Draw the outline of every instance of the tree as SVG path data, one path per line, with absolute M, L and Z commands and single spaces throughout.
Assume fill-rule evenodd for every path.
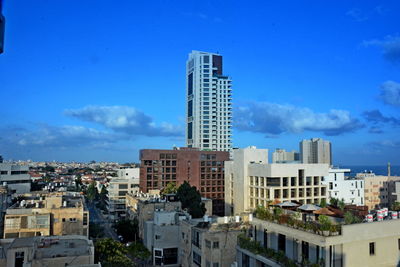
M 186 181 L 178 188 L 176 196 L 178 200 L 180 200 L 183 209 L 188 209 L 189 214 L 194 218 L 199 218 L 203 217 L 206 211 L 205 205 L 201 201 L 201 196 L 199 191 L 197 190 L 195 186 L 190 186 L 190 184 Z
M 336 198 L 331 198 L 330 201 L 330 205 L 337 207 L 338 205 L 338 201 L 340 201 Z
M 396 200 L 396 202 L 392 204 L 391 209 L 391 210 L 396 211 L 400 211 L 400 202 L 397 202 Z
M 94 223 L 90 223 L 89 226 L 89 237 L 94 238 L 100 238 L 104 237 L 104 228 L 98 224 Z
M 327 206 L 326 199 L 322 199 L 321 198 L 320 207 L 325 208 Z
M 76 191 L 80 191 L 83 184 L 82 182 L 81 175 L 79 174 L 76 175 L 75 183 Z
M 126 219 L 124 220 L 119 221 L 115 224 L 115 228 L 117 232 L 117 234 L 122 236 L 124 242 L 134 241 L 138 240 L 138 223 L 137 219 L 132 220 Z
M 143 244 L 139 242 L 134 242 L 136 243 L 132 243 L 128 248 L 128 251 L 130 255 L 134 258 L 136 258 L 142 260 L 148 260 L 151 255 L 151 253 Z
M 92 201 L 96 199 L 98 195 L 98 191 L 94 181 L 88 186 L 87 190 L 86 195 L 89 200 Z
M 101 265 L 107 267 L 134 266 L 132 260 L 125 255 L 128 253 L 128 248 L 121 243 L 110 238 L 107 238 L 99 240 L 95 243 L 95 262 L 101 262 Z
M 164 188 L 161 193 L 165 195 L 166 194 L 175 194 L 177 192 L 177 188 L 175 182 L 169 182 Z

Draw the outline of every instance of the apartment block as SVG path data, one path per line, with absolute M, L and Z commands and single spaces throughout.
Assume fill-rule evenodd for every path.
M 224 215 L 224 162 L 229 160 L 229 152 L 221 151 L 203 151 L 193 148 L 177 148 L 173 150 L 163 150 L 145 149 L 140 151 L 140 187 L 141 191 L 146 193 L 152 190 L 162 189 L 169 183 L 174 183 L 178 186 L 187 181 L 190 185 L 195 186 L 200 192 L 203 197 L 212 199 L 213 203 L 213 214 L 218 215 Z
M 272 154 L 272 163 L 300 163 L 299 160 L 300 160 L 300 156 L 298 152 L 293 150 L 294 151 L 289 152 L 284 149 L 279 149 L 278 147 Z
M 126 206 L 125 206 L 127 194 L 135 194 L 139 192 L 139 168 L 127 168 L 123 169 L 119 169 L 117 172 L 118 177 L 113 178 L 109 181 L 107 189 L 108 193 L 107 198 L 107 208 L 109 213 L 109 217 L 111 220 L 115 220 L 123 218 L 126 216 Z
M 364 192 L 365 198 L 365 205 L 368 206 L 369 210 L 385 207 L 389 207 L 391 203 L 392 193 L 394 193 L 390 191 L 391 187 L 390 185 L 395 182 L 400 180 L 400 176 L 388 176 L 376 175 L 371 172 L 367 172 L 363 173 L 359 173 L 355 176 L 364 179 L 365 188 Z
M 0 163 L 0 184 L 7 185 L 10 191 L 14 194 L 21 194 L 30 192 L 31 188 L 31 178 L 29 174 L 29 166 L 24 166 L 8 163 Z
M 263 250 L 270 249 L 269 255 L 280 253 L 279 259 L 287 258 L 293 262 L 298 266 L 303 263 L 316 264 L 315 266 L 333 266 L 337 267 L 352 266 L 397 266 L 399 261 L 400 239 L 400 220 L 386 220 L 378 222 L 353 224 L 341 226 L 341 231 L 333 235 L 326 236 L 298 228 L 291 227 L 284 224 L 254 218 L 251 223 L 251 230 L 248 234 L 248 242 L 238 243 L 236 265 L 240 267 L 277 266 L 285 266 L 274 258 L 251 248 L 245 243 L 250 242 Z
M 364 194 L 364 180 L 361 178 L 350 177 L 351 169 L 340 169 L 330 168 L 329 171 L 329 175 L 322 180 L 322 184 L 327 185 L 328 197 L 328 202 L 332 197 L 343 201 L 347 204 L 353 204 L 359 206 L 365 205 Z
M 76 193 L 61 192 L 55 193 L 34 193 L 22 195 L 22 199 L 7 209 L 4 221 L 4 238 L 15 238 L 41 236 L 60 235 L 80 235 L 88 237 L 89 223 L 89 212 L 85 206 L 84 197 Z
M 232 146 L 232 82 L 230 78 L 223 74 L 223 61 L 222 56 L 218 54 L 198 51 L 192 51 L 189 55 L 186 65 L 187 89 L 187 117 L 186 146 L 197 148 L 204 150 L 231 151 Z
M 132 220 L 137 219 L 138 221 L 139 235 L 141 239 L 145 239 L 144 238 L 145 225 L 147 221 L 153 221 L 156 212 L 161 211 L 170 212 L 177 211 L 181 211 L 181 202 L 177 201 L 175 197 L 171 195 L 163 199 L 153 196 L 147 196 L 127 194 L 126 197 L 126 201 L 127 217 Z
M 323 163 L 327 164 L 332 165 L 332 155 L 331 142 L 327 141 L 320 138 L 313 138 L 309 140 L 302 140 L 300 143 L 300 159 L 302 163 L 308 164 Z
M 152 265 L 157 266 L 165 266 L 176 267 L 180 266 L 180 255 L 182 249 L 180 245 L 181 232 L 180 229 L 180 221 L 187 218 L 187 214 L 182 212 L 170 211 L 156 211 L 154 214 L 154 219 L 145 222 L 144 236 L 143 243 L 152 253 Z
M 93 242 L 86 237 L 77 235 L 67 235 L 69 236 L 30 237 L 10 239 L 4 239 L 0 240 L 0 266 L 8 267 L 27 266 L 33 267 L 54 266 L 94 266 L 94 247 Z
M 258 149 L 255 147 L 249 147 L 244 149 L 233 149 L 233 160 L 225 163 L 225 184 L 226 188 L 225 201 L 225 213 L 235 215 L 252 210 L 260 205 L 265 206 L 270 202 L 275 200 L 280 201 L 296 201 L 307 204 L 314 203 L 320 203 L 322 199 L 327 199 L 327 187 L 320 182 L 328 175 L 329 164 L 268 164 L 268 151 L 265 149 Z
M 180 249 L 181 247 L 181 266 L 184 267 L 194 266 L 207 267 L 231 267 L 236 258 L 236 254 L 237 238 L 242 231 L 247 229 L 247 225 L 237 216 L 236 218 L 232 217 L 227 217 L 196 219 L 183 220 L 180 222 L 181 238 Z

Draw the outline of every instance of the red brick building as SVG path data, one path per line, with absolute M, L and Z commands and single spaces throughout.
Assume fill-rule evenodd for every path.
M 154 189 L 161 189 L 171 182 L 173 182 L 178 186 L 186 180 L 190 185 L 195 186 L 200 191 L 202 196 L 213 200 L 213 214 L 223 216 L 224 214 L 224 161 L 229 160 L 229 152 L 221 151 L 201 151 L 195 148 L 180 148 L 172 150 L 165 150 L 145 149 L 140 151 L 140 189 L 144 192 Z

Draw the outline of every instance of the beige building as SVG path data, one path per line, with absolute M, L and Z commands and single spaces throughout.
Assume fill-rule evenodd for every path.
M 7 239 L 0 240 L 0 266 L 8 267 L 23 266 L 35 267 L 54 266 L 94 266 L 94 246 L 92 241 L 83 236 L 73 235 L 67 236 L 32 237 L 25 238 Z
M 281 201 L 297 201 L 301 203 L 320 203 L 322 199 L 327 199 L 327 187 L 321 183 L 324 177 L 328 176 L 329 170 L 329 164 L 268 164 L 268 151 L 264 149 L 258 149 L 254 147 L 249 147 L 244 149 L 233 149 L 233 161 L 225 162 L 225 214 L 230 215 L 237 215 L 243 212 L 250 211 L 260 205 L 266 206 L 268 202 L 276 200 Z
M 299 159 L 299 154 L 298 152 L 293 150 L 294 151 L 289 152 L 284 149 L 281 149 L 277 148 L 272 154 L 272 163 L 290 163 L 299 162 L 300 158 Z
M 117 172 L 118 177 L 113 178 L 109 181 L 107 189 L 108 193 L 107 198 L 107 207 L 109 214 L 110 220 L 115 220 L 126 217 L 125 195 L 130 194 L 135 194 L 139 193 L 139 168 L 126 168 L 124 169 L 119 169 Z
M 376 175 L 373 173 L 369 172 L 367 173 L 361 173 L 357 174 L 357 177 L 364 179 L 365 189 L 364 188 L 365 205 L 368 206 L 368 209 L 371 210 L 383 207 L 388 207 L 392 204 L 393 186 L 393 182 L 400 181 L 400 177 L 396 176 L 388 176 Z
M 22 195 L 23 199 L 7 209 L 4 222 L 4 238 L 12 238 L 55 235 L 82 235 L 88 237 L 89 221 L 89 213 L 85 206 L 84 198 L 80 194 L 68 192 L 44 193 L 37 192 L 28 194 Z
M 144 237 L 144 233 L 145 223 L 148 221 L 154 220 L 154 213 L 158 211 L 181 211 L 181 202 L 177 201 L 172 197 L 171 198 L 163 199 L 158 198 L 149 196 L 137 196 L 130 194 L 126 194 L 126 207 L 127 217 L 130 219 L 137 219 L 139 226 L 139 235 L 142 240 Z
M 299 145 L 300 149 L 300 159 L 302 163 L 308 164 L 323 163 L 327 164 L 332 165 L 332 159 L 331 142 L 327 141 L 320 138 L 313 138 L 309 140 L 302 140 Z
M 180 246 L 181 252 L 181 266 L 186 267 L 192 266 L 211 267 L 230 267 L 235 261 L 236 255 L 237 237 L 247 226 L 240 221 L 236 222 L 234 217 L 227 217 L 209 218 L 211 217 L 203 219 L 184 220 L 180 222 L 181 236 L 181 242 Z
M 281 253 L 298 264 L 305 260 L 310 263 L 322 263 L 322 266 L 333 266 L 337 267 L 346 266 L 398 266 L 400 255 L 400 220 L 387 220 L 379 222 L 353 224 L 349 225 L 343 225 L 341 232 L 337 235 L 326 236 L 303 230 L 293 228 L 285 225 L 254 218 L 251 223 L 252 227 L 251 236 L 252 240 L 258 241 L 261 247 L 268 248 Z M 238 246 L 237 253 L 237 266 L 282 266 L 272 259 L 262 254 L 257 254 L 245 247 Z

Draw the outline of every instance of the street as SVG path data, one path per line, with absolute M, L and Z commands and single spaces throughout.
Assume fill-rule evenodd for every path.
M 118 237 L 118 236 L 112 227 L 112 224 L 110 223 L 102 216 L 100 211 L 96 208 L 95 203 L 91 202 L 93 203 L 88 202 L 87 204 L 90 215 L 90 222 L 101 225 L 104 229 L 104 232 L 106 236 L 111 238 L 115 240 L 119 240 Z

